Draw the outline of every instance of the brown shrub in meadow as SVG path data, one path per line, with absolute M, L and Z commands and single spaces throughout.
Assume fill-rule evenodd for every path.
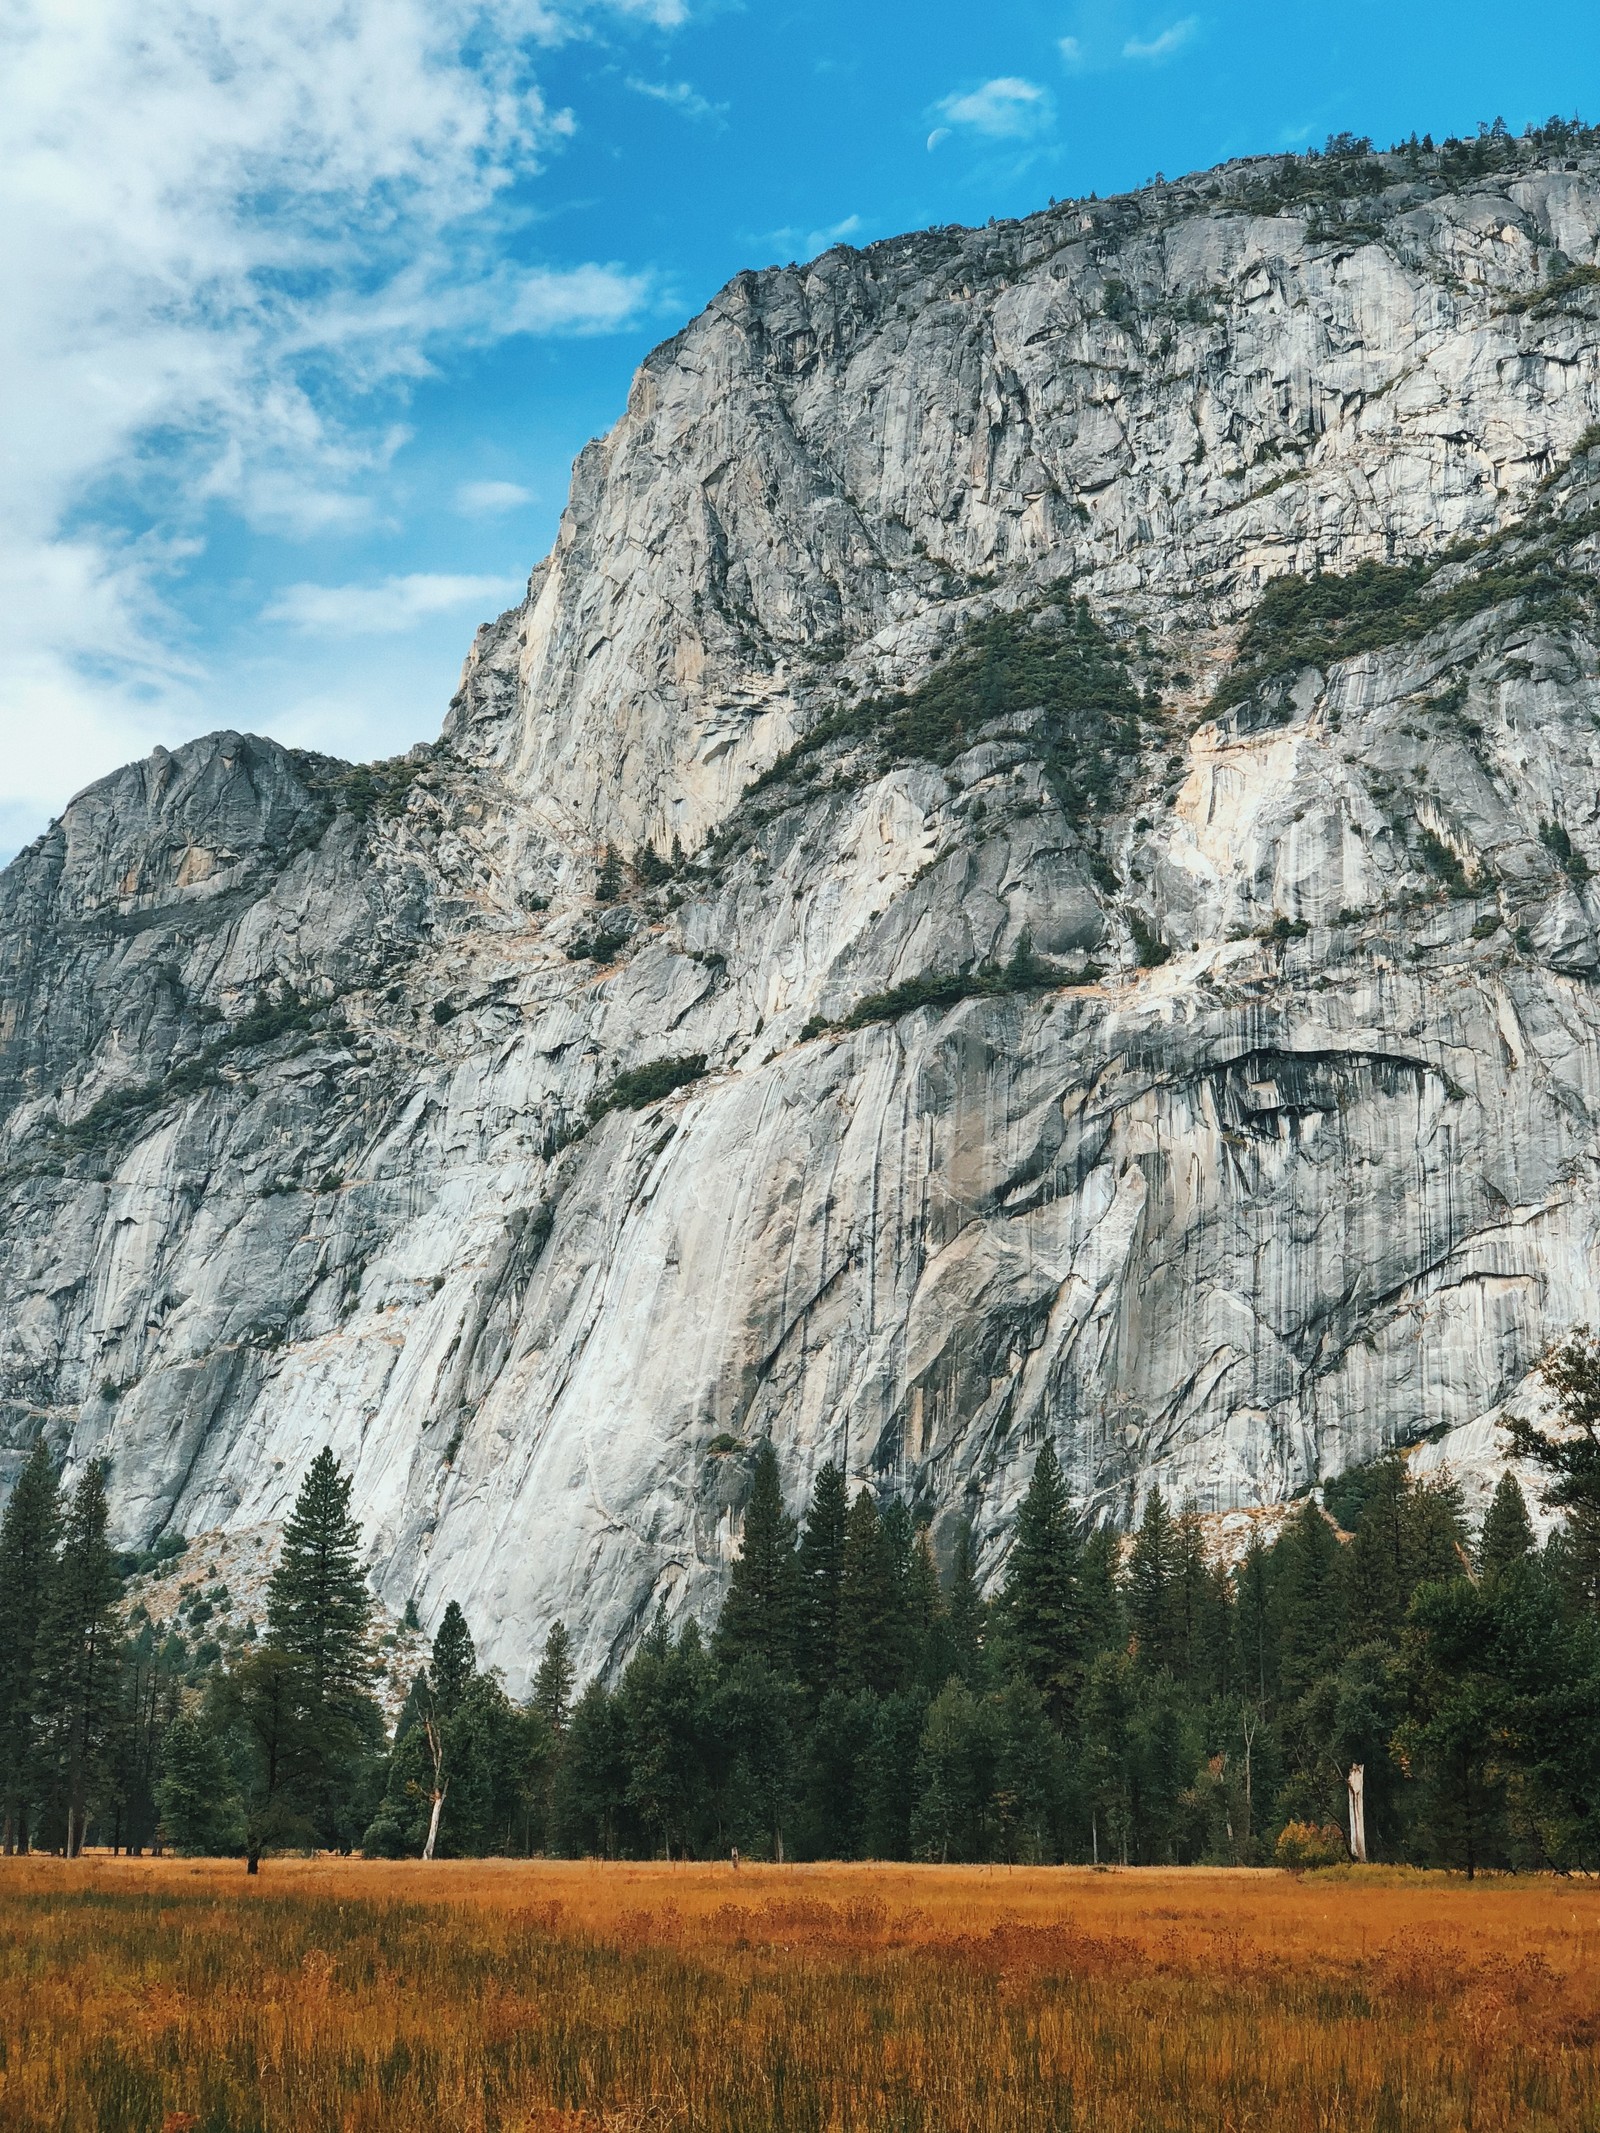
M 1578 2129 L 1600 2125 L 1599 1891 L 1585 1884 L 1346 1872 L 1309 1875 L 884 1867 L 764 1868 L 273 1861 L 254 1884 L 233 1864 L 22 1859 L 0 1862 L 0 2127 L 107 2133 L 612 2133 L 901 2128 L 971 2133 L 1198 2133 Z

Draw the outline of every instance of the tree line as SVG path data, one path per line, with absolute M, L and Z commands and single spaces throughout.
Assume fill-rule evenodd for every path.
M 529 1855 L 822 1857 L 1125 1863 L 1324 1863 L 1348 1856 L 1354 1786 L 1368 1857 L 1466 1869 L 1600 1866 L 1600 1344 L 1575 1337 L 1543 1366 L 1566 1427 L 1512 1424 L 1512 1448 L 1541 1469 L 1557 1523 L 1541 1546 L 1518 1482 L 1506 1473 L 1475 1535 L 1453 1483 L 1418 1481 L 1398 1454 L 1343 1475 L 1227 1567 L 1208 1549 L 1202 1519 L 1151 1490 L 1132 1533 L 1081 1525 L 1050 1445 L 1037 1454 L 998 1591 L 982 1594 L 969 1534 L 958 1530 L 944 1570 L 909 1507 L 820 1468 L 799 1519 L 788 1512 L 774 1448 L 755 1447 L 741 1552 L 713 1629 L 658 1615 L 616 1680 L 576 1684 L 568 1629 L 553 1627 L 523 1703 L 478 1659 L 463 1610 L 451 1601 L 391 1734 L 373 1692 L 372 1614 L 348 1479 L 326 1449 L 308 1469 L 269 1585 L 266 1626 L 197 1674 L 150 1626 L 125 1622 L 101 1465 L 90 1464 L 66 1502 L 43 1449 L 25 1466 L 0 1525 L 0 1816 L 5 1847 L 78 1851 L 86 1841 L 244 1856 L 316 1846 L 387 1856 Z

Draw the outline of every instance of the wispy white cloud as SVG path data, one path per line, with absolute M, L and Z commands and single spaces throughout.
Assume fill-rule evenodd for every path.
M 1187 16 L 1149 38 L 1130 37 L 1122 47 L 1122 57 L 1134 61 L 1160 61 L 1170 57 L 1191 42 L 1199 26 L 1199 17 Z
M 1069 69 L 1076 70 L 1087 64 L 1087 56 L 1081 39 L 1074 35 L 1067 35 L 1058 40 L 1058 49 L 1063 62 Z
M 222 507 L 251 524 L 298 534 L 359 528 L 371 514 L 370 491 L 404 436 L 395 408 L 439 351 L 524 334 L 607 332 L 635 316 L 649 292 L 647 277 L 602 262 L 555 269 L 516 256 L 509 199 L 572 134 L 573 116 L 548 104 L 533 71 L 540 48 L 576 32 L 604 6 L 667 29 L 686 18 L 678 0 L 268 0 L 11 0 L 0 35 L 0 333 L 0 801 L 52 808 L 88 776 L 193 722 L 201 697 L 164 591 L 202 509 Z
M 498 612 L 523 590 L 523 580 L 502 577 L 418 573 L 390 577 L 377 584 L 330 586 L 304 583 L 287 587 L 263 612 L 263 621 L 282 623 L 297 631 L 335 636 L 390 636 L 409 630 L 430 617 L 470 608 Z
M 635 76 L 628 76 L 625 85 L 632 92 L 675 108 L 688 118 L 696 120 L 721 120 L 729 108 L 725 103 L 713 103 L 686 81 L 672 82 L 656 82 Z
M 610 0 L 610 4 L 623 14 L 639 17 L 662 29 L 681 27 L 689 18 L 690 10 L 685 0 Z
M 996 77 L 975 90 L 946 97 L 935 107 L 949 129 L 965 128 L 993 138 L 1028 138 L 1047 128 L 1053 120 L 1054 104 L 1047 88 L 1020 77 Z M 937 145 L 931 135 L 928 146 Z
M 820 254 L 835 245 L 849 240 L 862 230 L 862 217 L 857 213 L 852 213 L 830 226 L 810 231 L 806 236 L 804 249 L 811 255 Z
M 455 508 L 462 516 L 473 517 L 498 516 L 535 501 L 534 492 L 516 483 L 507 480 L 483 479 L 460 484 L 455 493 Z

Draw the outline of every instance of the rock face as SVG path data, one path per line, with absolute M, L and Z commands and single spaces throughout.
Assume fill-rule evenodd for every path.
M 0 878 L 0 1435 L 8 1474 L 41 1428 L 71 1461 L 107 1454 L 124 1540 L 280 1519 L 323 1442 L 353 1468 L 379 1592 L 431 1620 L 456 1596 L 516 1688 L 560 1615 L 587 1670 L 614 1665 L 656 1607 L 711 1609 L 736 1542 L 751 1445 L 770 1433 L 796 1500 L 822 1460 L 976 1532 L 992 1576 L 1040 1441 L 1053 1439 L 1088 1515 L 1122 1517 L 1153 1482 L 1212 1511 L 1273 1502 L 1394 1442 L 1492 1452 L 1493 1420 L 1550 1336 L 1600 1312 L 1600 907 L 1589 871 L 1600 864 L 1600 154 L 1527 142 L 1449 158 L 1271 159 L 979 231 L 943 230 L 739 279 L 641 368 L 621 423 L 580 458 L 561 535 L 521 606 L 479 633 L 440 743 L 361 769 L 221 732 L 95 785 Z

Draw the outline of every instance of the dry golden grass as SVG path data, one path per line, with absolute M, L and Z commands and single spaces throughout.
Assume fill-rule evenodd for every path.
M 1600 2128 L 1600 1890 L 1551 1880 L 1467 1884 L 1438 1877 L 946 1869 L 654 1867 L 505 1863 L 442 1865 L 272 1861 L 254 1884 L 232 1863 L 0 1860 L 0 2127 L 111 2133 L 478 2133 L 634 2133 L 634 2129 L 960 2129 L 960 2133 L 1206 2133 Z

